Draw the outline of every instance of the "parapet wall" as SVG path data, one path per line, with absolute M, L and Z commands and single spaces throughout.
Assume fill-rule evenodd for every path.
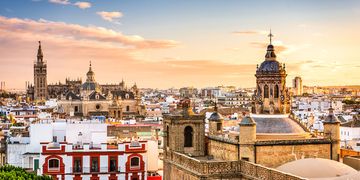
M 231 179 L 266 179 L 289 180 L 300 180 L 304 178 L 278 171 L 274 169 L 269 168 L 249 162 L 240 160 L 238 161 L 212 161 L 200 160 L 194 157 L 190 157 L 184 154 L 176 152 L 168 152 L 167 158 L 165 160 L 165 166 L 167 166 L 167 172 L 164 171 L 165 173 L 164 179 L 180 179 L 185 176 L 190 179 L 220 179 L 224 178 Z

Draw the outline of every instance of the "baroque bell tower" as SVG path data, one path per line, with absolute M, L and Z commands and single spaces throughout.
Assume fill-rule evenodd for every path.
M 43 60 L 43 54 L 41 46 L 41 42 L 39 40 L 39 45 L 37 55 L 37 59 L 35 63 L 34 64 L 34 100 L 39 101 L 45 101 L 47 97 L 48 92 L 47 91 L 47 66 L 46 61 Z
M 260 66 L 257 66 L 256 75 L 255 73 L 256 81 L 256 89 L 253 97 L 254 103 L 253 109 L 253 113 L 260 114 L 286 114 L 290 112 L 290 98 L 288 90 L 286 87 L 286 75 L 285 64 L 282 64 L 277 60 L 274 47 L 272 44 L 272 38 L 273 36 L 270 30 L 269 39 L 270 37 L 270 43 L 267 47 L 267 51 L 265 57 L 265 61 L 262 62 Z

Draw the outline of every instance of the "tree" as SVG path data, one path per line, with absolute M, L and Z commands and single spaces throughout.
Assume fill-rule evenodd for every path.
M 0 168 L 0 179 L 4 179 L 19 180 L 51 180 L 53 179 L 49 176 L 44 175 L 40 176 L 39 176 L 34 173 L 30 173 L 25 171 L 23 168 L 17 167 L 10 165 L 5 165 L 1 167 Z

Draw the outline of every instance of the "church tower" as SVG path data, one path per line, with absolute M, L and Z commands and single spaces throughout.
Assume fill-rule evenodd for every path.
M 269 35 L 270 39 L 270 43 L 267 47 L 267 51 L 265 57 L 265 61 L 261 63 L 260 68 L 258 65 L 255 76 L 257 85 L 253 98 L 254 100 L 253 113 L 258 114 L 285 114 L 289 113 L 290 109 L 289 96 L 288 90 L 286 87 L 286 75 L 285 64 L 282 65 L 276 58 L 275 49 L 272 43 L 272 37 L 271 30 Z
M 47 66 L 46 61 L 43 60 L 43 54 L 41 46 L 41 42 L 39 40 L 39 44 L 37 56 L 37 60 L 34 64 L 34 100 L 41 101 L 45 101 L 47 97 L 48 92 L 47 91 Z
M 185 154 L 193 157 L 200 156 L 204 156 L 206 151 L 205 146 L 205 115 L 196 114 L 193 112 L 190 99 L 186 98 L 187 99 L 182 100 L 180 105 L 181 109 L 176 113 L 166 116 L 163 123 L 164 133 L 164 179 L 178 179 L 170 172 L 174 171 L 170 162 L 168 161 L 173 161 L 173 157 L 172 154 L 175 153 Z
M 323 123 L 324 127 L 324 137 L 330 139 L 331 141 L 331 159 L 334 160 L 339 161 L 340 147 L 340 122 L 334 113 L 334 109 L 330 106 L 328 115 Z

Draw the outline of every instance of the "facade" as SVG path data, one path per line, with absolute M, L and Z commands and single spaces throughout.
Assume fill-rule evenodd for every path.
M 117 180 L 145 180 L 147 175 L 145 169 L 147 165 L 146 152 L 147 152 L 146 141 L 133 141 L 129 142 L 123 142 L 113 145 L 103 143 L 99 146 L 95 147 L 87 143 L 80 143 L 74 144 L 65 142 L 55 143 L 43 142 L 42 144 L 40 158 L 40 174 L 45 174 L 53 176 L 56 179 L 83 180 L 81 179 L 96 180 L 102 179 Z
M 179 89 L 180 95 L 182 97 L 187 97 L 191 98 L 197 96 L 198 94 L 198 89 L 193 87 L 184 87 Z
M 34 66 L 34 99 L 40 101 L 45 101 L 48 95 L 47 88 L 47 65 L 46 61 L 44 61 L 43 57 L 43 53 L 41 47 L 41 43 L 39 40 L 39 45 L 38 50 L 36 63 L 35 61 Z
M 81 85 L 80 89 L 76 90 L 71 89 L 66 92 L 58 101 L 58 105 L 61 110 L 65 113 L 71 116 L 104 116 L 117 119 L 119 120 L 125 118 L 134 117 L 140 113 L 140 103 L 139 92 L 136 85 L 135 85 L 129 90 L 121 88 L 116 88 L 109 85 L 105 86 L 99 85 L 95 80 L 95 75 L 90 62 L 89 70 L 87 73 L 87 78 L 85 82 Z
M 303 93 L 303 86 L 301 77 L 298 76 L 294 78 L 293 81 L 293 91 L 294 95 L 299 96 L 301 96 Z
M 254 107 L 253 112 L 257 114 L 273 114 L 280 113 L 285 114 L 289 113 L 290 109 L 290 96 L 287 88 L 286 87 L 286 72 L 285 65 L 277 61 L 274 47 L 271 41 L 272 34 L 270 32 L 270 43 L 267 48 L 267 52 L 265 56 L 265 61 L 260 64 L 262 65 L 258 66 L 255 74 L 257 87 L 254 93 L 253 100 L 254 98 Z
M 108 84 L 100 85 L 95 79 L 95 74 L 90 63 L 89 70 L 86 75 L 86 80 L 84 83 L 81 78 L 71 79 L 66 78 L 64 84 L 60 82 L 55 84 L 47 84 L 47 63 L 43 59 L 43 53 L 40 41 L 37 56 L 37 60 L 34 65 L 34 86 L 26 82 L 27 90 L 27 95 L 31 100 L 44 101 L 49 98 L 54 98 L 58 99 L 59 109 L 60 113 L 65 113 L 69 116 L 98 116 L 100 115 L 117 119 L 130 118 L 137 116 L 140 112 L 140 94 L 136 84 L 135 84 L 129 88 L 126 87 L 124 81 L 118 84 Z
M 36 123 L 30 125 L 28 137 L 11 137 L 7 146 L 7 162 L 12 165 L 24 168 L 42 174 L 50 175 L 57 179 L 98 179 L 141 180 L 146 179 L 149 172 L 156 172 L 158 169 L 157 161 L 153 160 L 158 158 L 157 149 L 158 145 L 156 141 L 149 141 L 145 140 L 128 138 L 124 139 L 114 139 L 108 138 L 107 124 L 103 123 L 98 120 L 63 120 L 59 119 L 55 121 L 51 120 L 41 120 Z
M 360 151 L 360 121 L 359 117 L 355 116 L 353 120 L 345 123 L 342 123 L 340 126 L 340 134 L 341 144 L 342 148 L 348 149 L 352 149 L 356 151 Z

